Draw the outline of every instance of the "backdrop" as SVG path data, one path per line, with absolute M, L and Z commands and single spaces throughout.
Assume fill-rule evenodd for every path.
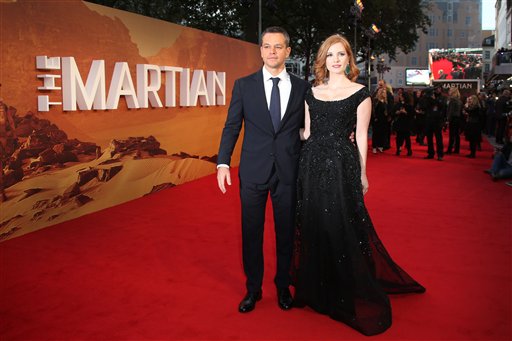
M 0 55 L 0 95 L 7 110 L 0 119 L 2 142 L 0 150 L 4 169 L 2 177 L 7 200 L 0 204 L 0 241 L 99 210 L 204 176 L 215 172 L 216 154 L 234 80 L 258 69 L 262 66 L 258 46 L 233 39 L 81 1 L 32 1 L 0 2 Z M 238 148 L 233 159 L 235 166 L 239 160 Z

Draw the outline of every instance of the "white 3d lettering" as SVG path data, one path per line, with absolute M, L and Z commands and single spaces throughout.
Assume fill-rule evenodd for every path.
M 176 107 L 177 89 L 175 77 L 179 76 L 179 98 L 180 106 L 197 106 L 198 102 L 203 106 L 226 105 L 226 76 L 226 72 L 207 71 L 199 70 L 195 70 L 191 73 L 190 69 L 186 68 L 170 66 L 161 66 L 146 64 L 136 64 L 136 80 L 135 85 L 131 76 L 128 63 L 124 62 L 115 63 L 108 93 L 106 91 L 106 83 L 105 64 L 104 60 L 94 60 L 89 71 L 85 85 L 76 63 L 74 57 L 58 57 L 36 56 L 36 66 L 38 70 L 61 70 L 61 74 L 40 74 L 36 77 L 43 79 L 43 85 L 37 88 L 42 91 L 62 91 L 62 102 L 50 102 L 48 95 L 38 95 L 38 111 L 49 111 L 50 106 L 62 105 L 64 111 L 88 110 L 117 110 L 121 96 L 125 97 L 128 108 L 132 109 L 154 107 L 152 108 Z M 158 92 L 162 86 L 162 77 L 165 81 L 163 94 L 164 98 L 163 104 Z M 57 87 L 55 81 L 62 77 L 62 87 Z

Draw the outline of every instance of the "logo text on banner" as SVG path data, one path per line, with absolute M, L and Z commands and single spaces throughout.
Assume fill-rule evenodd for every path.
M 49 95 L 38 95 L 38 111 L 49 111 L 51 106 L 63 105 L 63 111 L 90 110 L 117 110 L 121 96 L 125 96 L 128 108 L 133 109 L 153 107 L 152 108 L 177 107 L 177 93 L 179 89 L 179 106 L 186 107 L 201 105 L 205 106 L 226 105 L 226 72 L 194 70 L 187 68 L 171 66 L 160 66 L 148 64 L 136 64 L 136 83 L 132 79 L 128 63 L 116 61 L 107 93 L 106 88 L 105 60 L 93 60 L 85 84 L 76 64 L 74 57 L 58 57 L 36 56 L 36 66 L 37 70 L 51 71 L 60 70 L 60 74 L 46 73 L 36 75 L 43 81 L 43 85 L 37 88 L 41 91 L 62 91 L 62 102 L 50 102 Z M 158 93 L 162 86 L 162 78 L 164 78 L 164 103 Z M 56 79 L 61 79 L 61 86 L 57 86 Z M 179 75 L 179 84 L 176 83 Z

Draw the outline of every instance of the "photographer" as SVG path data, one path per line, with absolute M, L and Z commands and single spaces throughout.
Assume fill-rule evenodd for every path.
M 502 94 L 498 99 L 495 104 L 495 114 L 497 124 L 496 125 L 496 144 L 504 144 L 505 131 L 508 117 L 512 111 L 511 95 L 510 90 L 504 90 Z

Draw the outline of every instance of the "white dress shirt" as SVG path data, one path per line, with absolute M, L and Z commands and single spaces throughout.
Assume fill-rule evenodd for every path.
M 273 85 L 271 78 L 280 78 L 278 85 L 280 92 L 281 116 L 281 120 L 285 114 L 288 102 L 290 97 L 291 91 L 291 82 L 290 77 L 285 68 L 276 76 L 273 76 L 264 66 L 263 68 L 263 76 L 264 86 L 267 103 L 268 108 L 270 104 L 271 93 Z

